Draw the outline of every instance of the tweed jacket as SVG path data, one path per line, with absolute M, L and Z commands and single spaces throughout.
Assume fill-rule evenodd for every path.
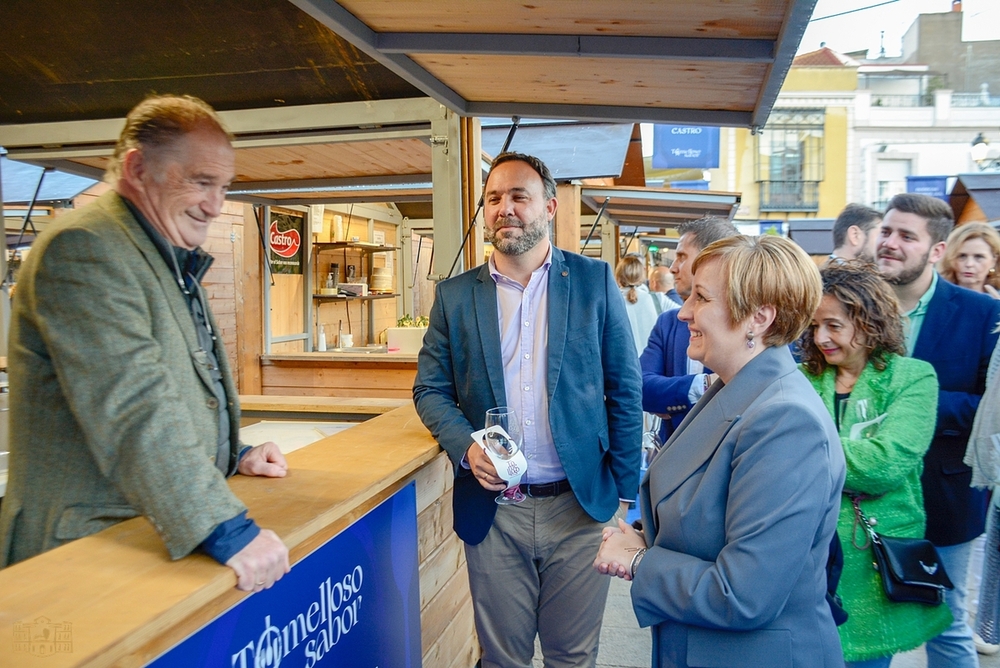
M 580 505 L 595 520 L 603 522 L 613 517 L 621 499 L 635 498 L 639 475 L 642 421 L 639 366 L 623 301 L 608 264 L 553 247 L 548 277 L 548 324 L 547 395 L 550 429 L 559 459 Z M 495 492 L 486 491 L 460 463 L 472 442 L 470 434 L 484 426 L 486 409 L 507 404 L 500 343 L 496 285 L 485 264 L 439 284 L 419 359 L 413 393 L 417 414 L 452 459 L 456 476 L 453 495 L 455 532 L 468 544 L 478 544 L 487 536 L 496 513 Z
M 762 350 L 726 384 L 717 381 L 696 405 L 653 461 L 640 486 L 640 504 L 648 549 L 635 574 L 630 593 L 639 625 L 653 627 L 653 668 L 711 666 L 718 668 L 842 668 L 843 660 L 837 631 L 826 598 L 826 563 L 836 523 L 845 471 L 844 459 L 833 423 L 816 393 L 797 369 L 787 346 Z
M 215 462 L 218 439 L 218 401 L 213 394 L 208 357 L 199 347 L 191 315 L 174 275 L 118 194 L 111 192 L 78 211 L 68 214 L 38 238 L 21 270 L 13 305 L 9 352 L 11 443 L 9 481 L 0 516 L 0 565 L 14 563 L 141 514 L 149 519 L 164 541 L 172 559 L 188 554 L 219 525 L 247 508 L 233 495 Z M 221 340 L 215 347 L 229 403 L 232 439 L 227 470 L 235 473 L 238 453 L 239 406 Z
M 873 497 L 859 502 L 867 517 L 876 519 L 878 532 L 895 537 L 924 537 L 925 517 L 920 476 L 923 469 L 923 456 L 929 447 L 934 431 L 933 421 L 928 419 L 937 409 L 938 383 L 933 369 L 927 362 L 890 354 L 884 371 L 879 371 L 869 362 L 860 375 L 850 395 L 851 400 L 864 402 L 868 420 L 886 416 L 868 438 L 850 439 L 851 427 L 860 419 L 846 414 L 839 431 L 847 466 L 845 490 Z M 871 568 L 872 554 L 862 532 L 855 533 L 855 515 L 850 499 L 845 497 L 841 505 L 838 529 L 844 553 L 844 565 L 838 592 L 849 615 L 847 622 L 839 627 L 845 660 L 860 661 L 886 656 L 915 648 L 947 627 L 951 620 L 950 610 L 945 606 L 932 607 L 914 603 L 893 603 L 885 597 L 878 574 Z M 835 367 L 827 367 L 822 374 L 815 376 L 801 368 L 833 416 L 837 410 L 835 403 Z

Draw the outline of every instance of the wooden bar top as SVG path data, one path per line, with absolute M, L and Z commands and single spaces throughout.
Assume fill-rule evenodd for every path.
M 311 352 L 309 353 L 267 354 L 261 356 L 261 364 L 294 362 L 298 363 L 305 362 L 321 366 L 330 366 L 343 363 L 355 363 L 359 362 L 377 364 L 408 364 L 416 366 L 418 354 L 390 353 L 361 353 Z
M 279 412 L 302 413 L 379 415 L 412 403 L 409 399 L 357 397 L 352 398 L 336 397 L 305 396 L 251 395 L 239 395 L 240 404 L 242 412 L 261 412 L 274 413 Z
M 87 666 L 137 666 L 145 664 L 248 595 L 236 590 L 234 572 L 201 554 L 171 562 L 162 542 L 145 518 L 135 518 L 0 571 L 0 665 L 5 668 Z M 261 527 L 274 530 L 290 549 L 293 564 L 396 491 L 407 478 L 442 452 L 409 403 L 288 455 L 289 475 L 281 479 L 235 476 L 229 483 Z M 71 650 L 40 657 L 13 649 L 15 623 L 33 623 L 42 618 L 53 624 L 71 623 Z

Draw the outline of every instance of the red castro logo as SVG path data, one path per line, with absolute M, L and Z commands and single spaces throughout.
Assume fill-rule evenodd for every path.
M 291 229 L 281 232 L 278 230 L 277 221 L 271 223 L 269 230 L 269 237 L 271 250 L 279 256 L 285 258 L 292 258 L 298 251 L 301 244 L 301 238 L 299 233 L 296 229 Z

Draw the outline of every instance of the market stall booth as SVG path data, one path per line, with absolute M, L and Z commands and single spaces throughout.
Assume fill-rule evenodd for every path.
M 90 177 L 100 177 L 127 110 L 150 91 L 195 94 L 219 109 L 235 140 L 238 176 L 221 222 L 211 233 L 209 252 L 223 257 L 209 293 L 244 393 L 262 394 L 266 335 L 273 313 L 264 296 L 273 279 L 279 301 L 301 307 L 293 329 L 272 329 L 271 344 L 308 346 L 316 342 L 314 311 L 360 307 L 352 325 L 367 317 L 362 333 L 406 312 L 405 297 L 328 305 L 312 291 L 325 268 L 308 253 L 298 289 L 269 267 L 271 211 L 301 213 L 304 229 L 327 235 L 325 243 L 378 244 L 374 232 L 386 233 L 376 250 L 330 246 L 325 253 L 358 252 L 339 263 L 360 269 L 366 253 L 399 252 L 399 266 L 410 256 L 402 212 L 393 228 L 380 229 L 376 206 L 359 212 L 360 203 L 384 204 L 389 219 L 405 204 L 431 200 L 434 255 L 427 273 L 435 281 L 481 261 L 480 234 L 471 234 L 484 161 L 475 116 L 517 116 L 627 123 L 650 121 L 763 126 L 815 2 L 811 0 L 645 3 L 638 14 L 631 4 L 585 0 L 566 13 L 562 2 L 468 4 L 446 0 L 408 5 L 405 12 L 390 3 L 214 0 L 193 6 L 73 0 L 55 5 L 19 2 L 5 9 L 5 36 L 0 48 L 0 142 L 11 158 Z M 147 665 L 243 601 L 265 598 L 237 593 L 231 572 L 199 554 L 171 563 L 147 520 L 137 518 L 0 572 L 0 665 Z M 470 668 L 477 658 L 461 544 L 450 530 L 450 464 L 407 405 L 290 454 L 291 474 L 283 480 L 235 479 L 231 485 L 263 526 L 274 528 L 291 549 L 295 574 L 310 553 L 348 534 L 362 517 L 415 482 L 408 514 L 415 533 L 420 655 L 424 666 Z M 291 617 L 257 619 L 257 636 L 218 660 L 221 665 L 274 665 L 289 646 L 318 653 L 319 633 L 309 600 Z M 365 234 L 336 234 L 336 215 Z M 340 629 L 364 617 L 364 603 L 354 619 L 339 616 Z M 330 364 L 382 364 L 369 361 L 330 358 Z M 324 579 L 307 590 L 332 592 Z M 337 567 L 327 574 L 343 583 L 345 574 Z M 378 389 L 354 383 L 366 395 Z M 396 314 L 379 312 L 393 302 Z

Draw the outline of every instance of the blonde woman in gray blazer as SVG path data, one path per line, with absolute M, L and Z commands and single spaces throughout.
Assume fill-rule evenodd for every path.
M 777 668 L 841 668 L 843 663 L 839 637 L 827 603 L 825 565 L 838 514 L 846 463 L 828 410 L 798 370 L 787 347 L 805 329 L 821 298 L 819 271 L 800 247 L 782 238 L 737 236 L 708 245 L 694 261 L 694 290 L 678 315 L 692 331 L 688 354 L 720 375 L 657 455 L 639 489 L 644 533 L 621 522 L 617 529 L 606 529 L 595 565 L 600 572 L 629 579 L 634 610 L 641 626 L 653 627 L 653 667 L 691 666 Z

